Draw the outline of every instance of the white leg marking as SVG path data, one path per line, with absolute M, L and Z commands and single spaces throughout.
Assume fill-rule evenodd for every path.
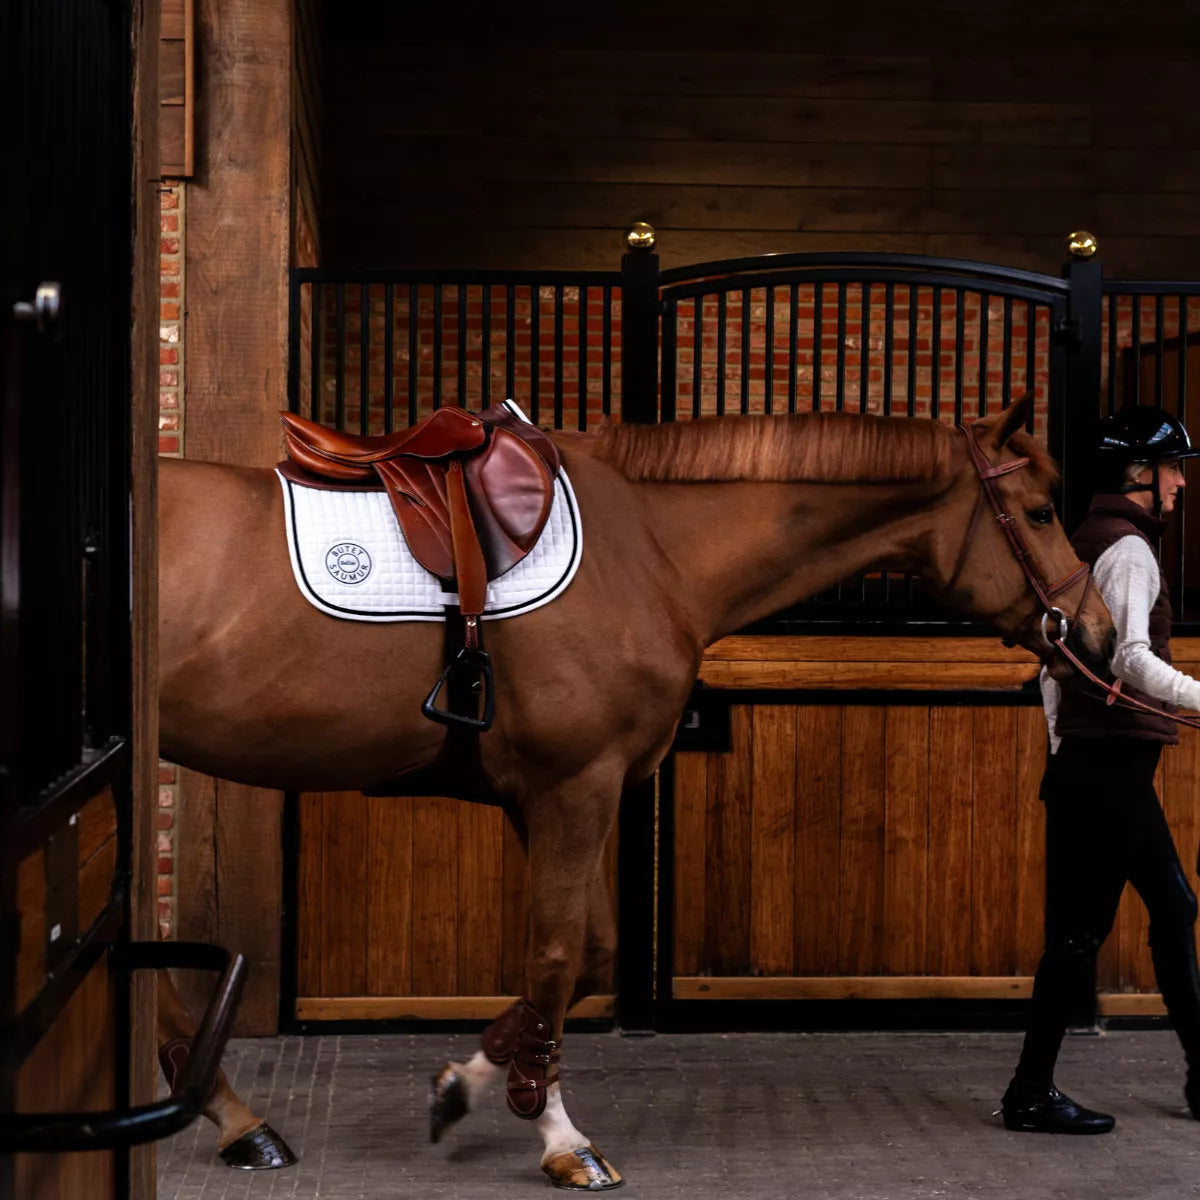
M 587 1146 L 589 1140 L 574 1127 L 563 1106 L 559 1082 L 554 1082 L 547 1090 L 547 1107 L 535 1124 L 544 1141 L 543 1163 L 555 1155 Z
M 491 1062 L 481 1050 L 475 1053 L 470 1060 L 461 1066 L 460 1073 L 466 1088 L 469 1108 L 474 1112 L 479 1102 L 507 1069 Z

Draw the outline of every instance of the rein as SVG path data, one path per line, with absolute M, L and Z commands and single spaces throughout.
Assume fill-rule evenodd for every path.
M 1094 578 L 1088 565 L 1081 562 L 1076 569 L 1054 583 L 1046 584 L 1034 570 L 1032 557 L 1015 518 L 1006 512 L 995 489 L 994 479 L 1028 466 L 1030 459 L 1024 456 L 1001 464 L 990 463 L 978 445 L 972 428 L 959 425 L 958 429 L 964 435 L 972 462 L 980 479 L 981 488 L 957 563 L 945 590 L 949 590 L 960 574 L 974 537 L 986 494 L 997 521 L 1007 537 L 1013 554 L 1041 606 L 1041 634 L 1047 645 L 1062 655 L 1082 677 L 1100 689 L 1106 695 L 1106 703 L 1169 718 L 1180 725 L 1200 729 L 1200 719 L 1183 717 L 1124 694 L 1119 680 L 1111 684 L 1102 680 L 1065 644 L 1070 625 L 1063 611 L 1051 603 L 1054 598 L 1081 580 L 1086 581 L 1076 612 L 1083 611 Z M 1004 639 L 1006 645 L 1013 645 L 1039 613 L 1036 606 L 1009 638 Z

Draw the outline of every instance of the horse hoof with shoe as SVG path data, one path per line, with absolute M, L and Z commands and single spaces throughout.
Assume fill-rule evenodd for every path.
M 496 1018 L 474 1058 L 442 1069 L 433 1082 L 429 1130 L 436 1141 L 504 1078 L 508 1106 L 542 1136 L 542 1168 L 558 1187 L 585 1190 L 612 1189 L 622 1177 L 566 1116 L 559 1079 L 564 1014 L 595 989 L 614 953 L 615 929 L 602 856 L 625 788 L 651 777 L 669 749 L 708 644 L 864 571 L 885 570 L 915 575 L 947 608 L 991 623 L 1062 677 L 1079 661 L 1106 672 L 1113 623 L 1053 514 L 1054 463 L 1025 429 L 1029 399 L 962 430 L 931 420 L 828 413 L 700 419 L 653 426 L 615 425 L 587 434 L 543 434 L 513 425 L 513 414 L 443 415 L 404 433 L 363 439 L 288 421 L 288 441 L 308 486 L 384 492 L 418 557 L 459 604 L 452 623 L 338 619 L 308 601 L 297 586 L 284 532 L 287 473 L 167 459 L 160 462 L 160 714 L 162 756 L 207 774 L 265 788 L 334 792 L 388 788 L 388 795 L 444 795 L 501 804 L 528 854 L 531 910 L 524 999 Z M 568 474 L 585 541 L 573 576 L 545 605 L 513 617 L 487 609 L 488 583 L 535 548 L 560 467 Z M 221 1077 L 206 1110 L 227 1148 L 262 1126 Z M 176 998 L 163 1005 L 165 1041 L 194 1032 Z M 445 683 L 446 707 L 434 706 L 439 679 Z M 367 569 L 351 554 L 346 570 Z
M 282 1137 L 265 1121 L 253 1129 L 240 1136 L 218 1153 L 221 1158 L 231 1168 L 245 1170 L 271 1170 L 295 1165 L 297 1158 Z

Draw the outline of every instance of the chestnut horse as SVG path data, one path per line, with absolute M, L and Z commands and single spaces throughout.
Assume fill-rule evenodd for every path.
M 585 547 L 577 576 L 561 597 L 535 612 L 485 625 L 496 678 L 495 724 L 478 742 L 485 785 L 512 818 L 529 853 L 531 915 L 526 997 L 488 1028 L 483 1049 L 467 1064 L 448 1064 L 435 1082 L 435 1132 L 468 1111 L 506 1068 L 510 1108 L 535 1121 L 544 1141 L 542 1167 L 557 1185 L 598 1188 L 616 1186 L 621 1177 L 566 1117 L 556 1073 L 565 1012 L 590 991 L 613 954 L 615 934 L 601 861 L 624 787 L 649 777 L 667 752 L 706 645 L 864 570 L 886 569 L 919 575 L 947 607 L 993 624 L 1065 673 L 1037 624 L 1043 607 L 987 506 L 967 444 L 970 435 L 991 464 L 1029 457 L 1029 465 L 990 481 L 1029 548 L 1034 576 L 1061 581 L 1079 566 L 1052 508 L 1053 463 L 1023 427 L 1027 400 L 964 433 L 931 420 L 833 414 L 719 418 L 652 426 L 615 425 L 593 434 L 555 434 L 581 513 Z M 161 750 L 164 757 L 209 774 L 270 788 L 333 791 L 362 789 L 434 759 L 446 730 L 421 716 L 421 701 L 443 665 L 443 632 L 436 625 L 363 623 L 328 618 L 304 599 L 295 585 L 286 546 L 281 488 L 272 471 L 164 459 L 161 464 Z M 1069 620 L 1072 649 L 1103 671 L 1113 632 L 1108 612 L 1080 575 L 1055 601 Z M 226 1147 L 258 1123 L 222 1080 L 208 1108 Z M 185 1016 L 164 987 L 164 1038 L 189 1033 Z

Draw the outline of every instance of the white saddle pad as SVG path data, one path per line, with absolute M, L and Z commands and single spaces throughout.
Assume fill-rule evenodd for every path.
M 380 622 L 445 620 L 447 606 L 457 606 L 457 594 L 444 592 L 440 580 L 420 565 L 410 551 L 386 493 L 334 491 L 297 485 L 276 471 L 283 490 L 288 547 L 296 582 L 305 598 L 324 613 L 341 619 Z M 485 615 L 491 619 L 513 617 L 544 606 L 563 592 L 576 573 L 582 552 L 581 525 L 575 497 L 565 472 L 560 471 L 549 518 L 537 544 L 521 562 L 487 586 Z

